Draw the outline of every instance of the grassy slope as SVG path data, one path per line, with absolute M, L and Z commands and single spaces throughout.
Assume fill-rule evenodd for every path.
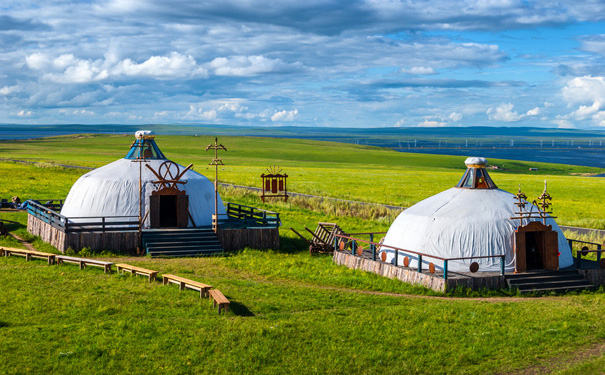
M 0 354 L 5 372 L 59 373 L 182 373 L 205 372 L 234 373 L 452 373 L 468 374 L 498 372 L 536 364 L 605 338 L 605 328 L 601 323 L 604 294 L 583 295 L 518 302 L 478 302 L 470 300 L 431 300 L 363 294 L 320 286 L 364 287 L 376 281 L 372 289 L 389 290 L 398 282 L 329 265 L 329 259 L 316 258 L 321 264 L 311 264 L 305 254 L 279 254 L 250 251 L 239 256 L 226 258 L 161 260 L 137 259 L 135 264 L 207 282 L 222 290 L 233 302 L 233 310 L 228 317 L 218 317 L 206 300 L 199 301 L 197 293 L 149 283 L 144 279 L 104 274 L 98 269 L 79 270 L 74 265 L 48 266 L 42 261 L 25 262 L 22 258 L 0 258 L 3 292 L 0 302 Z M 316 276 L 317 270 L 333 270 Z

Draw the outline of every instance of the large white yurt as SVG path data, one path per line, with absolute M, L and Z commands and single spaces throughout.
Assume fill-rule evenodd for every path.
M 204 176 L 183 166 L 169 161 L 157 146 L 154 133 L 150 131 L 136 131 L 135 139 L 126 157 L 87 173 L 78 179 L 72 187 L 60 212 L 72 222 L 89 222 L 105 217 L 107 222 L 118 221 L 120 217 L 128 216 L 136 218 L 140 212 L 145 219 L 142 227 L 149 228 L 154 221 L 157 227 L 176 227 L 176 219 L 179 202 L 177 195 L 187 197 L 183 211 L 187 210 L 183 225 L 177 226 L 210 226 L 215 209 L 214 184 Z M 173 184 L 177 189 L 165 189 L 171 194 L 158 194 L 156 210 L 150 202 L 161 188 L 156 173 L 169 179 L 184 171 L 179 180 L 184 183 Z M 218 216 L 225 214 L 225 208 L 219 195 L 218 200 Z M 140 211 L 139 202 L 142 202 Z M 160 216 L 156 219 L 153 215 Z
M 422 259 L 424 270 L 431 261 L 437 269 L 442 269 L 443 261 L 429 256 L 433 255 L 442 258 L 458 258 L 475 257 L 505 254 L 505 272 L 518 270 L 547 268 L 560 269 L 574 265 L 570 247 L 562 232 L 554 220 L 548 215 L 543 226 L 542 219 L 515 219 L 517 208 L 515 204 L 517 196 L 497 188 L 486 171 L 487 159 L 474 157 L 466 160 L 467 169 L 457 186 L 425 199 L 402 212 L 391 225 L 384 239 L 380 256 L 387 262 L 394 263 L 395 253 L 389 246 L 425 254 Z M 501 271 L 501 257 L 457 260 L 448 261 L 448 271 L 469 272 L 469 266 L 474 262 L 478 263 L 480 271 Z M 418 255 L 410 252 L 400 251 L 397 255 L 398 265 L 404 265 L 404 261 L 409 261 L 409 267 L 418 267 Z M 538 208 L 527 203 L 526 210 L 538 213 Z M 532 232 L 529 228 L 540 227 L 541 232 Z M 545 238 L 551 238 L 550 246 Z

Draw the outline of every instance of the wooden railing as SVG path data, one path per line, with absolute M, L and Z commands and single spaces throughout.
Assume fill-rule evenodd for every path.
M 138 216 L 124 216 L 102 217 L 74 217 L 68 218 L 49 208 L 29 200 L 27 208 L 29 214 L 62 231 L 68 233 L 76 232 L 111 231 L 138 230 Z
M 443 261 L 443 277 L 446 281 L 448 277 L 448 261 L 469 260 L 491 258 L 500 258 L 500 274 L 504 276 L 505 270 L 505 254 L 497 255 L 466 257 L 446 258 L 438 256 L 400 248 L 384 244 L 385 243 L 378 243 L 371 240 L 365 240 L 349 236 L 350 235 L 335 234 L 334 243 L 335 252 L 338 249 L 339 239 L 348 241 L 351 247 L 351 255 L 356 256 L 362 256 L 357 253 L 357 243 L 359 242 L 368 243 L 372 252 L 372 260 L 376 260 L 376 250 L 378 246 L 387 249 L 394 250 L 394 262 L 395 266 L 399 266 L 398 263 L 399 252 L 410 253 L 418 256 L 417 263 L 417 272 L 422 274 L 423 260 L 422 261 L 423 256 Z M 364 233 L 364 234 L 373 236 L 373 234 L 381 234 L 384 232 L 377 232 L 375 233 Z
M 577 250 L 576 255 L 576 268 L 581 270 L 582 266 L 582 256 L 588 255 L 590 253 L 596 253 L 596 260 L 598 264 L 601 260 L 602 254 L 604 250 L 602 248 L 602 244 L 572 239 L 567 239 L 569 245 L 571 250 L 573 247 L 573 242 L 577 243 L 591 245 L 596 246 L 596 249 L 592 250 L 585 246 L 585 248 Z
M 279 227 L 281 224 L 279 213 L 265 210 L 249 206 L 242 205 L 230 202 L 226 202 L 226 210 L 228 219 L 226 223 L 229 226 L 260 227 Z M 220 224 L 220 217 L 219 219 L 219 226 Z

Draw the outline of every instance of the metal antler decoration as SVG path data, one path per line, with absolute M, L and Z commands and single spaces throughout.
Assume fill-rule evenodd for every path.
M 179 165 L 171 161 L 164 161 L 160 166 L 157 173 L 152 167 L 150 167 L 147 163 L 146 166 L 158 179 L 158 181 L 151 181 L 155 184 L 161 183 L 160 190 L 168 188 L 173 189 L 179 190 L 177 184 L 184 184 L 187 182 L 180 180 L 183 175 L 194 165 L 192 164 L 188 165 L 181 173 Z
M 522 225 L 523 219 L 542 219 L 544 225 L 546 225 L 546 218 L 553 212 L 547 211 L 552 205 L 551 200 L 553 199 L 547 191 L 547 182 L 544 180 L 544 189 L 541 195 L 537 199 L 533 201 L 529 211 L 525 210 L 526 205 L 530 203 L 527 201 L 527 197 L 521 190 L 521 185 L 519 184 L 518 192 L 514 197 L 518 201 L 514 203 L 518 208 L 518 212 L 513 213 L 519 216 L 511 217 L 511 219 L 519 219 Z M 538 212 L 533 211 L 534 206 L 538 208 Z M 551 216 L 553 218 L 557 217 Z
M 541 195 L 537 198 L 541 202 L 536 204 L 536 200 L 532 203 L 536 205 L 541 209 L 539 213 L 541 218 L 543 219 L 543 224 L 546 225 L 546 219 L 548 214 L 552 214 L 552 211 L 547 211 L 552 205 L 551 200 L 553 199 L 547 191 L 547 183 L 545 179 L 544 184 L 544 189 Z
M 214 231 L 217 232 L 218 230 L 218 165 L 224 165 L 221 159 L 218 158 L 218 150 L 222 150 L 227 151 L 226 147 L 218 143 L 218 139 L 215 137 L 215 142 L 207 146 L 205 150 L 207 151 L 211 149 L 215 151 L 215 155 L 213 161 L 209 165 L 215 165 L 215 178 L 214 182 L 215 198 L 215 211 L 213 223 Z

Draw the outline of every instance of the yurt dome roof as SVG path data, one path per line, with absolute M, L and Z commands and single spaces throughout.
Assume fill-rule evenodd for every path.
M 149 227 L 150 223 L 149 215 L 144 214 L 149 211 L 151 193 L 156 190 L 158 178 L 145 164 L 158 172 L 162 164 L 168 161 L 155 142 L 153 133 L 148 131 L 139 131 L 126 157 L 104 166 L 91 171 L 82 176 L 75 182 L 70 191 L 60 213 L 73 221 L 78 221 L 78 218 L 94 218 L 99 217 L 111 218 L 127 216 L 135 217 L 139 216 L 139 175 L 141 180 L 142 206 L 142 215 L 146 217 L 143 227 Z M 184 173 L 181 180 L 187 183 L 180 184 L 179 189 L 184 190 L 189 198 L 189 213 L 196 226 L 211 226 L 214 212 L 214 184 L 204 176 L 190 169 Z M 219 195 L 218 200 L 219 215 L 225 214 L 225 208 Z M 175 163 L 181 171 L 185 170 L 184 166 Z
M 482 256 L 505 255 L 505 266 L 507 271 L 513 271 L 515 267 L 514 240 L 515 229 L 521 225 L 526 225 L 530 220 L 511 219 L 516 216 L 514 203 L 517 196 L 495 187 L 489 187 L 490 178 L 485 169 L 488 161 L 483 158 L 468 158 L 466 162 L 468 167 L 462 180 L 457 186 L 430 197 L 403 211 L 396 219 L 390 227 L 383 242 L 387 246 L 383 248 L 389 262 L 394 261 L 394 251 L 387 248 L 390 246 L 445 258 L 476 257 Z M 470 264 L 475 261 L 479 263 L 481 271 L 500 271 L 500 259 L 495 257 L 449 262 L 448 269 L 452 271 L 468 272 Z M 562 232 L 554 220 L 549 217 L 544 221 L 558 233 L 559 261 L 559 268 L 571 266 L 573 261 L 570 248 Z M 405 255 L 410 259 L 410 267 L 417 267 L 417 256 L 413 254 L 404 254 L 400 252 L 398 258 L 401 265 Z M 423 262 L 433 262 L 439 269 L 443 261 L 423 256 Z M 537 207 L 533 207 L 533 211 L 538 211 Z M 528 209 L 533 206 L 528 202 Z

